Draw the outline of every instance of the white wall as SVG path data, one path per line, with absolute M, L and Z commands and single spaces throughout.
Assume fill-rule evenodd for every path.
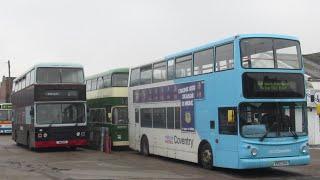
M 309 143 L 311 145 L 319 145 L 320 143 L 320 121 L 319 117 L 316 113 L 316 109 L 314 108 L 308 108 L 308 125 Z M 309 110 L 311 109 L 312 111 Z

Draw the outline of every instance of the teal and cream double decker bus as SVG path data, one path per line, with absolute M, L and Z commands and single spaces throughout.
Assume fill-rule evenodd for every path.
M 91 132 L 95 129 L 102 127 L 108 127 L 113 147 L 120 146 L 128 146 L 128 110 L 127 106 L 128 88 L 128 80 L 129 68 L 117 68 L 119 69 L 114 69 L 98 74 L 90 76 L 86 78 L 87 90 L 87 99 L 90 115 L 88 122 L 89 127 Z

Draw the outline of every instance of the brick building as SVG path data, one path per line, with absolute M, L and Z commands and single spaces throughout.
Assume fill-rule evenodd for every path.
M 7 77 L 3 76 L 2 79 L 0 86 L 0 103 L 2 103 L 11 102 L 11 98 L 10 98 L 12 90 L 12 86 L 14 78 L 15 77 Z

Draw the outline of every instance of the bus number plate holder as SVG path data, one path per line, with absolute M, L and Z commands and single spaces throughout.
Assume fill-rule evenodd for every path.
M 277 167 L 282 166 L 288 166 L 289 165 L 289 161 L 275 161 L 273 164 L 273 166 Z
M 68 144 L 68 140 L 63 140 L 65 141 L 56 141 L 56 144 Z

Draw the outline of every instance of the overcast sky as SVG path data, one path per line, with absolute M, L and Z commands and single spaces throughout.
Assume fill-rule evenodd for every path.
M 277 33 L 298 36 L 301 41 L 303 54 L 307 54 L 320 51 L 319 39 L 320 41 L 320 0 L 313 0 L 199 0 L 112 0 L 0 0 L 0 75 L 7 74 L 5 60 L 10 59 L 12 63 L 12 75 L 18 75 L 36 63 L 57 61 L 68 62 L 74 62 L 83 64 L 87 75 L 98 73 L 116 67 L 136 66 L 159 58 L 169 54 L 233 35 L 244 33 Z

